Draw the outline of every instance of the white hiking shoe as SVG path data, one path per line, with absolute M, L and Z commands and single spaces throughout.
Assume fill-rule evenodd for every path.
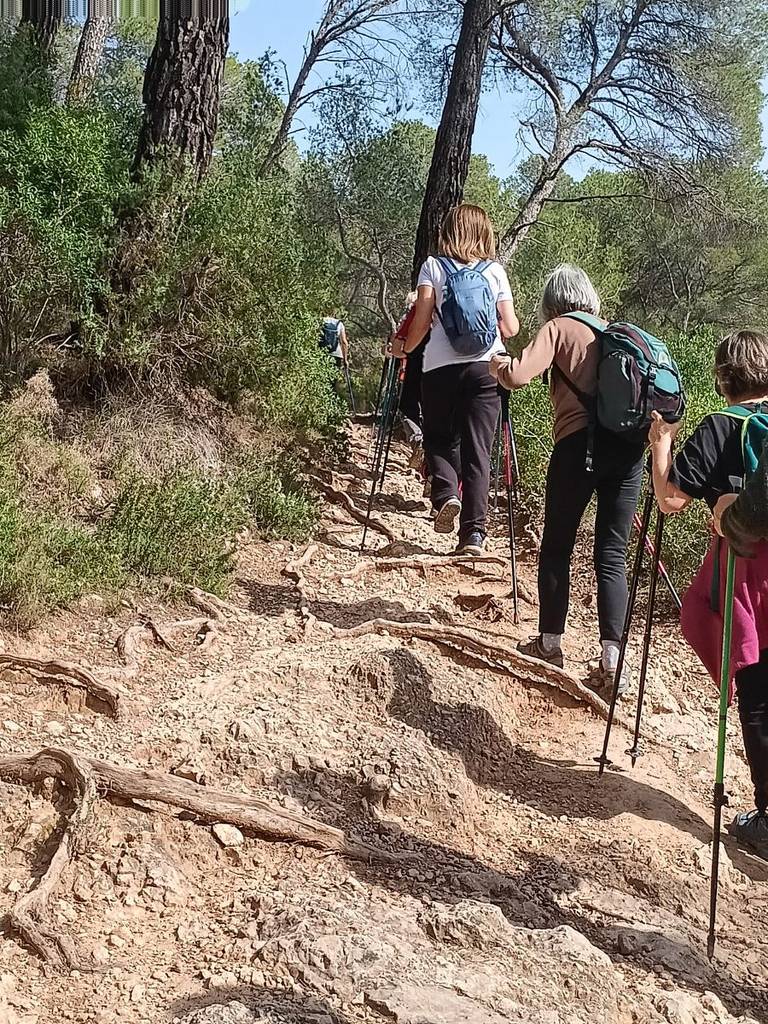
M 434 519 L 434 528 L 436 533 L 441 534 L 450 534 L 455 531 L 462 507 L 461 501 L 456 497 L 452 497 L 445 502 L 440 509 L 435 512 Z

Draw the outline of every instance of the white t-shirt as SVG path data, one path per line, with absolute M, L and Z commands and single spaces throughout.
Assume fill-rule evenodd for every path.
M 433 318 L 430 338 L 424 353 L 423 372 L 428 372 L 446 365 L 479 361 L 488 362 L 494 354 L 506 351 L 498 330 L 496 340 L 490 350 L 478 356 L 463 356 L 456 352 L 449 341 L 437 312 L 442 308 L 443 290 L 446 279 L 446 272 L 440 261 L 435 257 L 429 256 L 422 266 L 418 280 L 418 287 L 429 285 L 433 287 L 435 292 L 436 308 Z M 496 303 L 514 298 L 512 294 L 506 271 L 498 262 L 492 262 L 483 272 L 483 276 L 488 280 Z M 457 268 L 463 265 L 457 261 L 450 260 Z
M 343 324 L 340 320 L 332 317 L 323 317 L 323 324 L 324 328 L 327 325 L 335 327 L 338 339 L 336 349 L 329 354 L 334 358 L 343 358 L 343 353 L 341 345 L 341 332 Z

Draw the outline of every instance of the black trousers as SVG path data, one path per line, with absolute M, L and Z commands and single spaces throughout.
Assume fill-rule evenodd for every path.
M 432 504 L 439 509 L 449 498 L 458 496 L 461 482 L 462 511 L 460 521 L 460 540 L 465 540 L 471 532 L 486 533 L 490 476 L 490 457 L 500 406 L 497 383 L 490 375 L 487 361 L 448 365 L 422 374 L 422 402 L 425 451 L 432 483 Z
M 736 673 L 736 685 L 740 719 L 745 750 L 755 791 L 755 804 L 759 811 L 768 810 L 768 649 L 761 652 L 760 663 L 745 668 Z
M 408 355 L 400 402 L 400 412 L 403 419 L 407 440 L 411 442 L 417 442 L 422 440 L 422 409 L 421 404 L 422 370 L 426 341 Z
M 594 554 L 598 594 L 598 615 L 602 640 L 620 641 L 628 599 L 626 563 L 627 546 L 642 483 L 643 446 L 628 443 L 597 427 L 594 445 L 594 468 L 591 473 L 586 470 L 587 429 L 575 432 L 556 443 L 548 469 L 545 505 L 545 522 L 539 562 L 538 584 L 540 607 L 539 629 L 541 633 L 561 634 L 565 631 L 569 602 L 571 560 L 579 526 L 593 494 L 597 495 Z

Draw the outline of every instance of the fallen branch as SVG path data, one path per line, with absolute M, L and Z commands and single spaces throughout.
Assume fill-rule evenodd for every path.
M 396 537 L 392 530 L 377 517 L 372 515 L 369 520 L 355 505 L 350 495 L 344 491 L 337 490 L 315 476 L 310 478 L 328 501 L 343 506 L 354 520 L 361 525 L 368 523 L 369 528 L 385 537 L 391 543 L 395 543 Z
M 547 685 L 587 705 L 601 718 L 607 718 L 608 706 L 599 696 L 564 670 L 529 657 L 489 636 L 481 637 L 463 628 L 417 622 L 401 622 L 384 619 L 375 619 L 349 629 L 335 629 L 328 635 L 335 639 L 349 639 L 372 634 L 389 634 L 409 639 L 415 637 L 432 642 L 442 647 L 469 653 L 488 663 L 498 666 L 516 679 L 523 679 L 533 685 Z M 616 721 L 622 724 L 621 719 L 617 717 Z
M 7 920 L 10 928 L 39 953 L 43 960 L 57 968 L 80 969 L 94 969 L 94 965 L 84 964 L 77 955 L 73 941 L 55 930 L 48 918 L 48 903 L 55 892 L 64 870 L 77 854 L 80 835 L 96 801 L 96 786 L 87 762 L 66 751 L 46 748 L 28 759 L 29 769 L 39 777 L 56 777 L 69 791 L 75 804 L 48 867 L 35 888 L 20 898 L 8 914 Z
M 316 621 L 316 616 L 312 613 L 310 599 L 307 589 L 307 582 L 301 570 L 308 565 L 318 550 L 318 545 L 313 543 L 308 545 L 300 557 L 288 563 L 283 570 L 283 575 L 294 581 L 299 595 L 299 610 L 302 620 L 305 634 L 309 633 Z
M 105 707 L 109 715 L 114 718 L 118 716 L 120 697 L 120 692 L 97 679 L 90 671 L 74 664 L 56 659 L 40 659 L 22 655 L 2 654 L 0 658 L 0 669 L 7 668 L 25 671 L 42 683 L 49 683 L 53 682 L 66 688 L 71 687 L 85 693 L 87 704 L 89 697 L 93 703 L 89 706 L 102 713 Z

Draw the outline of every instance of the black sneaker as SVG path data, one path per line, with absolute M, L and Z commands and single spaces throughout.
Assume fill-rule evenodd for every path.
M 763 857 L 768 859 L 768 813 L 756 810 L 738 815 L 727 828 L 728 832 L 738 840 L 750 846 Z
M 461 513 L 462 505 L 460 500 L 456 497 L 451 497 L 435 512 L 434 523 L 435 532 L 442 534 L 450 534 L 455 531 L 457 522 Z
M 549 651 L 545 650 L 540 634 L 532 638 L 527 642 L 522 642 L 518 643 L 517 648 L 519 652 L 527 656 L 553 665 L 559 668 L 564 668 L 564 660 L 562 650 L 559 648 Z
M 465 539 L 460 541 L 455 552 L 458 555 L 462 555 L 478 557 L 483 555 L 485 549 L 486 537 L 479 531 L 474 531 L 467 535 Z

